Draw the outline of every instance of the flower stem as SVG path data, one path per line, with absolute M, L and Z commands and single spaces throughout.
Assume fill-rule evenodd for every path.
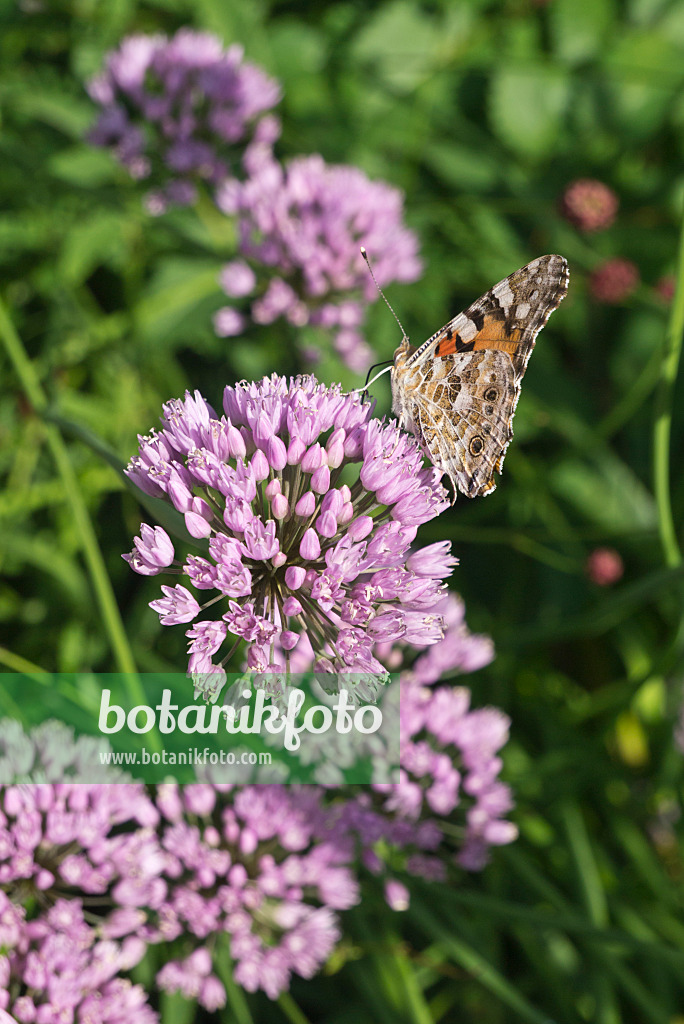
M 292 997 L 289 992 L 284 992 L 278 997 L 277 1002 L 280 1008 L 291 1023 L 292 1024 L 309 1024 L 309 1021 Z
M 230 947 L 228 937 L 224 934 L 219 936 L 216 945 L 216 955 L 214 960 L 216 971 L 225 987 L 229 1007 L 230 1019 L 238 1024 L 254 1024 L 252 1016 L 243 990 L 235 981 L 233 975 L 233 966 L 230 956 Z
M 672 514 L 670 491 L 670 438 L 673 400 L 684 330 L 684 221 L 683 217 L 679 246 L 675 293 L 672 304 L 667 333 L 665 354 L 662 362 L 659 388 L 656 397 L 654 430 L 653 437 L 654 489 L 658 512 L 659 531 L 666 565 L 672 568 L 679 566 L 682 560 Z
M 134 675 L 136 667 L 93 527 L 65 444 L 57 428 L 49 423 L 44 423 L 45 435 L 64 487 L 65 494 L 70 504 L 76 528 L 109 641 L 119 672 Z M 0 336 L 26 395 L 37 414 L 41 415 L 46 411 L 48 403 L 35 371 L 2 301 L 0 301 Z M 134 689 L 137 697 L 138 684 Z
M 19 655 L 11 651 L 4 647 L 0 646 L 0 664 L 5 665 L 8 672 L 30 676 L 35 680 L 49 684 L 52 677 L 50 673 Z

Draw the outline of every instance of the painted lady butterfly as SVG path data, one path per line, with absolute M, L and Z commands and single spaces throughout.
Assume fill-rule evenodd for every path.
M 391 372 L 392 406 L 402 428 L 412 431 L 435 466 L 450 477 L 456 498 L 457 489 L 470 498 L 491 493 L 495 488 L 494 472 L 501 474 L 505 453 L 513 435 L 512 422 L 521 389 L 521 381 L 538 334 L 567 291 L 569 277 L 567 261 L 557 254 L 540 257 L 505 278 L 416 349 L 405 335 L 396 351 Z

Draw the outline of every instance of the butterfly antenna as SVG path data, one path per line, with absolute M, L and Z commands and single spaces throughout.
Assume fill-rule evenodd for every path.
M 380 295 L 388 307 L 399 327 L 402 333 L 403 338 L 407 341 L 409 340 L 403 327 L 398 317 L 377 281 L 375 276 L 366 250 L 364 247 L 360 247 L 361 254 L 368 267 L 371 277 Z
M 366 263 L 372 279 L 380 295 L 388 307 L 399 327 L 402 333 L 403 338 L 408 342 L 408 337 L 396 313 L 379 285 L 375 276 L 365 247 L 360 247 L 360 251 L 363 258 Z M 350 392 L 350 394 L 367 393 L 368 388 L 372 384 L 380 377 L 389 371 L 394 364 L 394 359 L 385 361 L 388 365 L 371 379 L 369 380 L 370 375 L 377 366 L 385 365 L 382 363 L 376 364 L 370 369 L 365 383 L 363 387 Z

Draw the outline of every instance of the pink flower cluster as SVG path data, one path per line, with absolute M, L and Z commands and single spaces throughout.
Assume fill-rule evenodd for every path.
M 284 167 L 272 154 L 281 127 L 271 111 L 280 98 L 280 86 L 259 68 L 243 60 L 242 48 L 234 45 L 225 51 L 218 37 L 182 28 L 173 38 L 140 35 L 128 37 L 106 59 L 105 70 L 89 84 L 90 97 L 103 109 L 89 137 L 93 144 L 109 148 L 133 176 L 156 184 L 146 198 L 149 211 L 161 215 L 171 205 L 193 204 L 199 181 L 208 184 L 221 210 L 238 222 L 237 256 L 223 268 L 219 283 L 232 302 L 215 313 L 214 326 L 219 337 L 240 335 L 249 322 L 264 325 L 281 318 L 295 326 L 318 326 L 321 339 L 331 331 L 338 354 L 354 371 L 365 371 L 372 360 L 361 330 L 368 304 L 379 297 L 358 249 L 365 245 L 380 283 L 417 280 L 421 271 L 416 236 L 404 225 L 402 193 L 383 182 L 373 182 L 357 167 L 326 164 L 320 155 L 298 157 Z M 309 340 L 308 357 L 316 357 Z
M 423 685 L 431 685 L 451 675 L 473 672 L 490 663 L 494 657 L 493 643 L 488 636 L 471 633 L 466 624 L 464 603 L 457 595 L 450 593 L 435 606 L 434 611 L 442 616 L 445 633 L 444 638 L 433 645 L 423 649 L 410 667 L 410 678 Z M 379 657 L 390 670 L 403 666 L 407 653 L 401 642 L 379 650 Z M 448 541 L 439 545 L 431 545 L 427 551 L 432 551 L 436 554 L 447 549 Z M 407 561 L 407 568 L 412 569 L 414 555 L 410 555 Z
M 457 858 L 462 867 L 478 871 L 488 862 L 490 846 L 511 843 L 517 836 L 517 828 L 503 817 L 512 807 L 510 789 L 498 779 L 502 764 L 497 754 L 508 738 L 509 719 L 495 707 L 470 711 L 470 692 L 466 687 L 429 689 L 408 678 L 402 681 L 400 713 L 401 729 L 401 782 L 396 786 L 377 786 L 387 793 L 387 809 L 399 812 L 399 821 L 416 820 L 426 813 L 446 820 L 467 801 L 464 841 Z M 429 873 L 437 877 L 445 875 L 442 830 L 437 826 L 441 857 L 428 861 L 421 853 L 409 861 L 407 868 L 423 875 L 430 864 Z
M 614 548 L 600 547 L 593 550 L 588 557 L 585 566 L 586 572 L 590 580 L 599 586 L 607 587 L 612 585 L 620 580 L 624 574 L 624 564 L 621 556 Z
M 605 230 L 615 222 L 620 204 L 617 194 L 606 184 L 598 180 L 583 178 L 571 182 L 562 194 L 559 205 L 562 216 L 579 230 L 586 233 L 594 233 Z M 641 282 L 639 269 L 633 261 L 622 257 L 615 257 L 599 262 L 589 276 L 588 282 L 589 292 L 595 301 L 609 305 L 618 305 L 627 300 L 637 289 Z M 655 287 L 655 291 L 665 302 L 672 298 L 672 281 L 663 277 Z
M 359 865 L 383 879 L 389 907 L 400 911 L 408 905 L 410 875 L 444 880 L 453 861 L 470 870 L 482 868 L 491 847 L 513 841 L 517 829 L 504 818 L 512 806 L 509 788 L 500 781 L 500 749 L 507 739 L 508 719 L 496 709 L 470 710 L 467 688 L 424 687 L 408 673 L 403 677 L 400 716 L 402 778 L 398 784 L 360 787 L 195 784 L 182 787 L 168 783 L 148 791 L 136 784 L 21 783 L 0 786 L 0 1009 L 24 1024 L 42 1024 L 75 1019 L 102 1024 L 123 1024 L 132 1016 L 143 1024 L 156 1021 L 141 989 L 123 976 L 141 959 L 147 946 L 173 942 L 178 958 L 166 961 L 156 978 L 161 989 L 180 992 L 212 1012 L 225 1004 L 225 990 L 215 972 L 219 957 L 231 957 L 236 982 L 249 991 L 263 990 L 273 999 L 288 987 L 293 973 L 308 979 L 322 967 L 343 934 L 343 913 L 360 901 Z M 12 743 L 23 775 L 28 762 L 42 775 L 40 738 L 49 728 Z M 454 844 L 456 824 L 464 839 Z
M 592 179 L 580 179 L 573 181 L 566 189 L 561 200 L 561 210 L 566 219 L 582 231 L 589 233 L 607 229 L 614 222 L 619 206 L 618 198 L 611 188 L 602 182 Z
M 164 866 L 154 833 L 160 816 L 141 785 L 122 783 L 24 782 L 0 786 L 0 1006 L 22 1024 L 49 1024 L 76 1019 L 101 1024 L 127 1024 L 133 1012 L 142 1024 L 153 1024 L 158 1017 L 147 1005 L 143 989 L 118 976 L 139 962 L 146 950 L 146 937 L 135 934 L 146 916 L 138 908 L 161 898 L 164 886 L 155 876 Z M 13 762 L 18 777 L 46 778 L 79 763 L 79 742 L 67 742 L 67 730 L 58 723 L 47 723 L 26 737 L 15 722 L 2 723 L 3 775 L 7 779 Z M 84 914 L 83 904 L 101 898 L 117 908 L 95 927 Z M 43 908 L 38 914 L 26 915 L 22 904 Z M 55 764 L 54 749 L 61 745 L 61 766 Z
M 28 920 L 22 907 L 13 904 L 5 893 L 0 889 L 0 1006 L 0 1024 L 51 1024 L 76 1020 L 93 1024 L 156 1024 L 158 1016 L 147 1003 L 147 995 L 142 987 L 120 976 L 139 962 L 147 949 L 144 940 L 129 935 L 122 943 L 103 937 L 103 933 L 86 922 L 81 901 L 75 898 L 59 899 L 41 916 Z
M 225 51 L 218 37 L 182 28 L 170 39 L 162 35 L 137 35 L 125 38 L 118 49 L 108 54 L 104 71 L 90 82 L 89 93 L 103 109 L 89 137 L 92 144 L 109 147 L 134 178 L 160 180 L 162 187 L 148 195 L 147 204 L 151 213 L 162 214 L 169 204 L 187 205 L 195 200 L 195 183 L 202 180 L 214 185 L 238 171 L 246 147 L 276 138 L 279 130 L 275 118 L 262 116 L 280 100 L 280 85 L 257 66 L 243 60 L 243 48 L 235 44 Z
M 634 293 L 640 283 L 640 276 L 638 268 L 632 261 L 622 258 L 613 258 L 598 265 L 591 274 L 589 280 L 589 289 L 593 298 L 600 303 L 615 305 L 622 303 Z
M 353 370 L 364 371 L 370 364 L 372 354 L 360 332 L 367 305 L 379 297 L 359 249 L 363 244 L 373 260 L 374 273 L 381 286 L 393 281 L 414 281 L 421 273 L 416 236 L 403 224 L 402 193 L 383 182 L 373 182 L 357 167 L 327 165 L 320 156 L 300 157 L 284 168 L 265 149 L 244 183 L 228 182 L 218 191 L 218 204 L 227 214 L 238 216 L 241 259 L 226 265 L 221 276 L 221 285 L 231 299 L 241 298 L 257 291 L 257 278 L 251 266 L 272 268 L 270 279 L 251 304 L 251 320 L 265 325 L 283 317 L 296 327 L 310 324 L 334 330 L 336 350 Z M 247 320 L 233 305 L 220 310 L 214 323 L 218 334 L 240 334 Z
M 394 425 L 372 418 L 372 406 L 306 376 L 288 381 L 275 375 L 260 382 L 225 388 L 222 417 L 198 394 L 165 404 L 161 432 L 140 439 L 140 454 L 131 460 L 127 473 L 146 493 L 164 498 L 183 514 L 190 534 L 208 540 L 208 558 L 193 554 L 175 563 L 172 543 L 161 527 L 144 526 L 132 552 L 124 557 L 138 573 L 182 572 L 195 593 L 182 584 L 162 587 L 163 597 L 151 603 L 164 624 L 192 623 L 188 635 L 191 674 L 220 675 L 241 640 L 247 644 L 247 667 L 262 673 L 281 666 L 276 650 L 284 653 L 285 667 L 302 634 L 307 634 L 315 657 L 314 671 L 385 673 L 373 648 L 402 640 L 425 648 L 444 639 L 444 620 L 440 609 L 455 561 L 444 543 L 410 551 L 419 527 L 449 506 L 436 469 L 425 468 L 417 442 Z M 197 598 L 206 590 L 210 593 L 203 606 Z M 223 647 L 230 633 L 232 646 Z

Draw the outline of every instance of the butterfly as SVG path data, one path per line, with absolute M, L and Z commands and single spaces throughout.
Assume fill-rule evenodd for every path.
M 392 407 L 401 427 L 412 432 L 435 467 L 450 477 L 456 499 L 457 490 L 471 498 L 491 493 L 496 487 L 494 473 L 501 474 L 505 453 L 513 435 L 512 422 L 521 389 L 521 381 L 538 334 L 567 292 L 569 276 L 566 260 L 557 254 L 539 257 L 504 279 L 417 348 L 412 347 L 406 334 L 395 352 L 391 373 Z

